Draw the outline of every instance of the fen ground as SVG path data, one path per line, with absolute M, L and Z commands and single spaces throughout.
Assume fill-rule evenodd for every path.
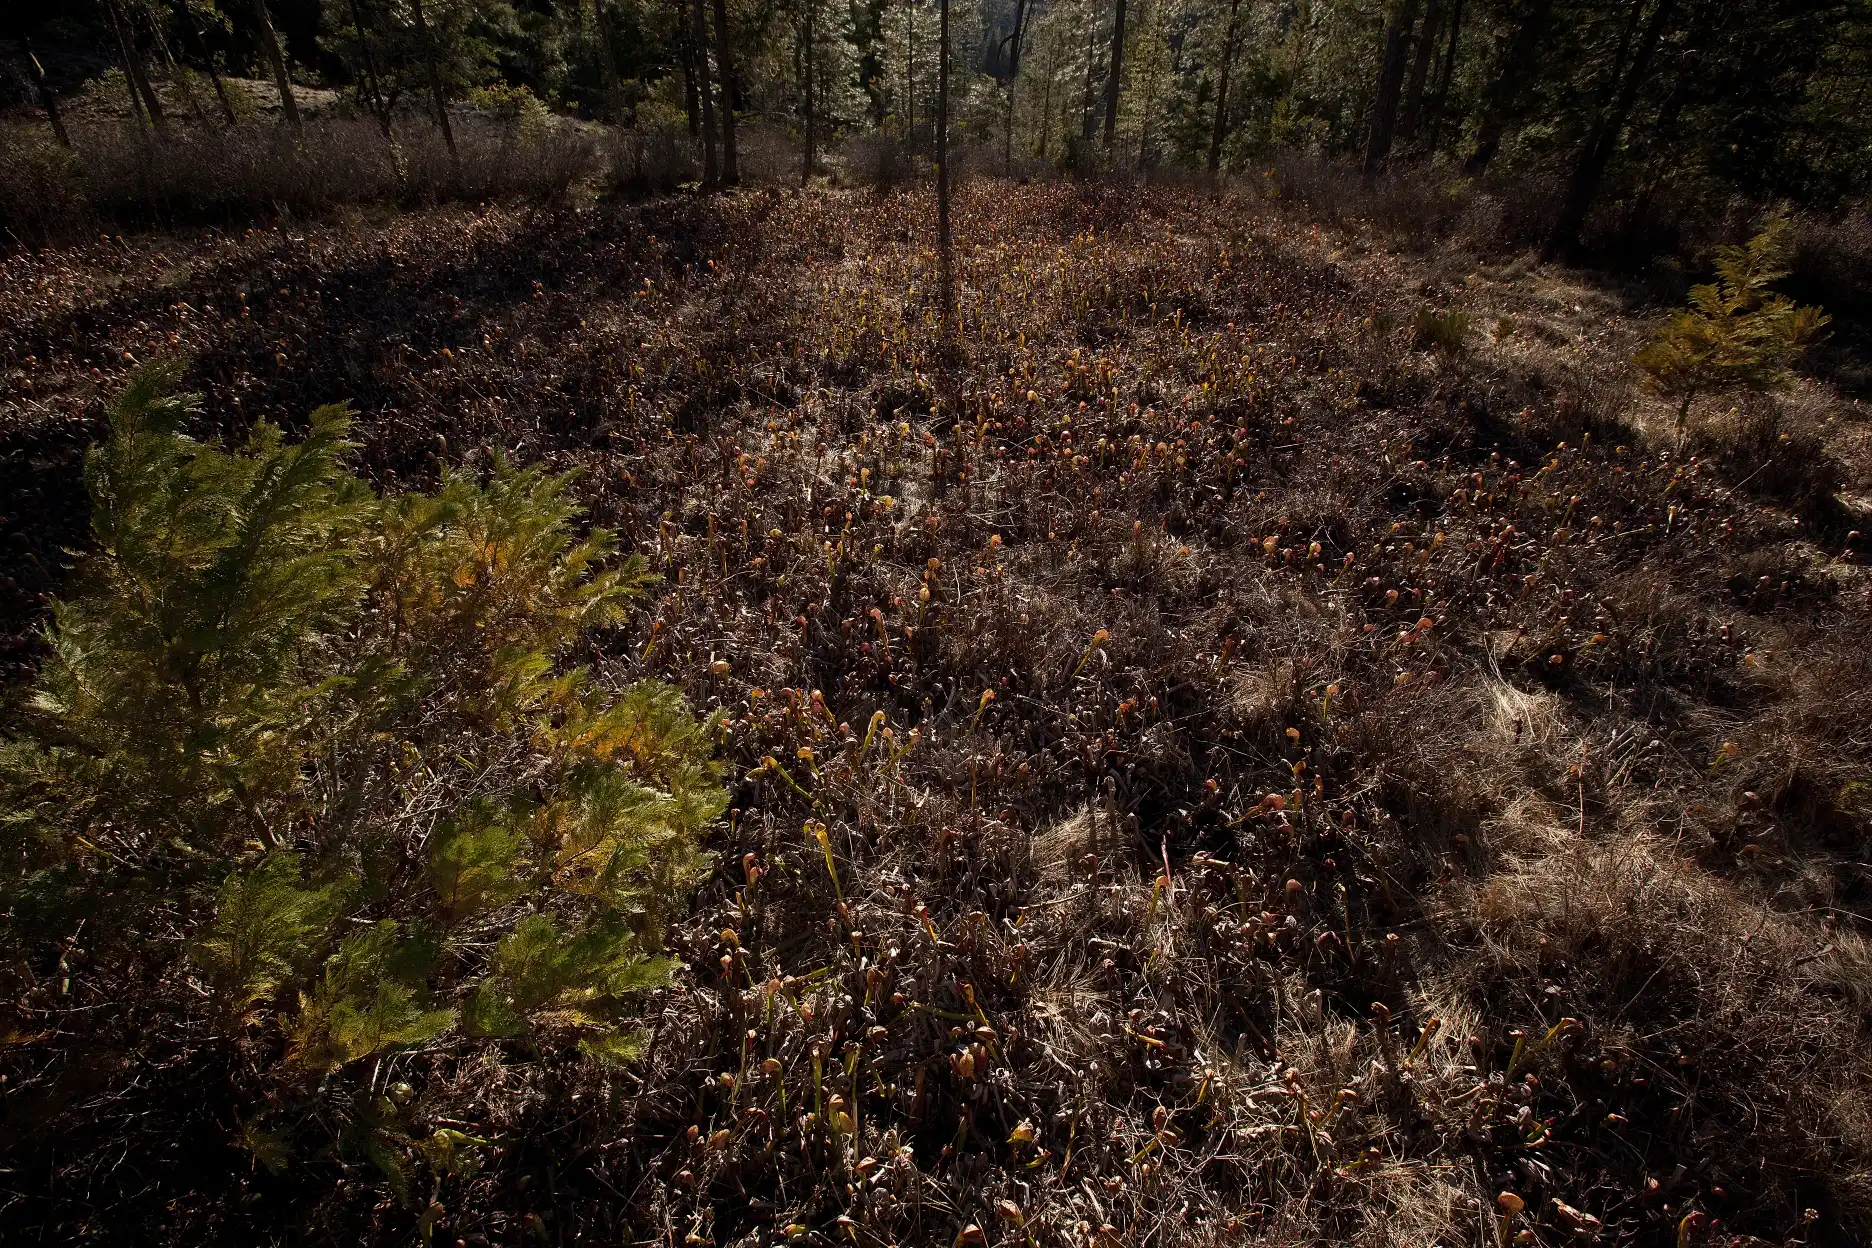
M 295 429 L 320 402 L 353 404 L 363 468 L 388 490 L 504 456 L 579 470 L 591 515 L 649 558 L 663 579 L 634 627 L 593 639 L 591 661 L 611 678 L 657 673 L 722 714 L 734 813 L 713 837 L 719 868 L 675 939 L 686 970 L 653 1005 L 651 1055 L 628 1079 L 433 1060 L 419 1072 L 456 1119 L 505 1132 L 495 1163 L 446 1199 L 451 1235 L 951 1243 L 973 1225 L 989 1243 L 1482 1243 L 1527 1231 L 1536 1243 L 1855 1242 L 1872 1228 L 1868 817 L 1872 815 L 1872 596 L 1859 533 L 1872 464 L 1861 406 L 1811 377 L 1780 399 L 1707 404 L 1683 448 L 1626 363 L 1656 313 L 1627 289 L 1521 259 L 1396 248 L 1249 197 L 976 180 L 960 192 L 960 334 L 940 329 L 927 193 L 760 191 L 568 212 L 499 206 L 353 214 L 261 229 L 122 237 L 7 259 L 0 268 L 0 662 L 16 690 L 37 654 L 32 629 L 86 535 L 80 468 L 104 396 L 137 360 L 182 354 L 205 401 L 201 436 L 235 436 L 261 416 Z M 360 1172 L 344 1188 L 258 1174 L 175 1091 L 134 1089 L 116 1112 L 171 1120 L 194 1154 L 117 1159 L 110 1120 L 51 1116 L 65 1146 L 55 1162 L 11 1129 L 12 1184 L 43 1226 L 227 1232 L 287 1216 L 331 1234 L 399 1233 L 415 1223 Z M 1438 348 L 1420 315 L 1468 316 L 1461 345 Z M 803 1097 L 836 1097 L 830 1128 L 798 1121 Z M 1504 1228 L 1498 1192 L 1525 1204 Z

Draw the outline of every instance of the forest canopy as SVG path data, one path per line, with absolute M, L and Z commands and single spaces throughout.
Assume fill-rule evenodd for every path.
M 941 0 L 170 0 L 93 0 L 67 7 L 40 2 L 14 9 L 11 91 L 30 104 L 48 74 L 53 88 L 114 73 L 135 111 L 163 111 L 151 79 L 171 82 L 202 121 L 213 121 L 224 74 L 324 87 L 387 127 L 401 109 L 446 118 L 449 106 L 544 110 L 724 141 L 737 118 L 812 146 L 871 135 L 901 146 L 909 158 L 933 152 L 943 13 L 950 37 L 949 128 L 951 141 L 1005 167 L 1244 173 L 1294 153 L 1356 162 L 1368 178 L 1403 164 L 1529 183 L 1544 206 L 1548 253 L 1574 250 L 1583 231 L 1638 237 L 1681 215 L 1737 199 L 1833 212 L 1855 200 L 1872 169 L 1872 4 L 1865 0 Z

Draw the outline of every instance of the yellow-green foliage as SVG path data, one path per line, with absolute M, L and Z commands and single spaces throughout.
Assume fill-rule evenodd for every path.
M 1741 389 L 1762 391 L 1780 387 L 1789 380 L 1791 365 L 1817 338 L 1829 319 L 1816 307 L 1799 305 L 1768 288 L 1787 274 L 1789 221 L 1778 214 L 1744 247 L 1721 247 L 1716 258 L 1717 282 L 1692 288 L 1689 308 L 1675 313 L 1665 327 L 1633 357 L 1653 391 L 1679 402 L 1677 418 L 1679 437 L 1692 402 L 1702 393 Z
M 1421 348 L 1429 348 L 1445 352 L 1459 351 L 1466 340 L 1473 322 L 1472 314 L 1458 310 L 1439 312 L 1427 306 L 1419 308 L 1413 317 L 1412 325 L 1416 344 Z
M 536 133 L 551 126 L 551 114 L 547 106 L 524 85 L 516 86 L 496 83 L 471 88 L 464 97 L 465 103 L 492 116 L 515 122 L 522 131 Z
M 297 443 L 262 423 L 240 454 L 192 441 L 178 431 L 191 402 L 173 394 L 174 372 L 146 368 L 111 408 L 111 434 L 86 463 L 96 539 L 78 593 L 54 608 L 49 661 L 1 759 L 13 897 L 59 894 L 93 919 L 97 949 L 175 965 L 196 985 L 183 1001 L 228 1034 L 276 1033 L 280 1084 L 305 1088 L 304 1072 L 334 1072 L 393 1049 L 521 1036 L 612 1060 L 633 1049 L 632 996 L 668 978 L 658 951 L 670 906 L 705 865 L 695 838 L 725 804 L 712 759 L 713 725 L 696 721 L 676 689 L 645 681 L 614 692 L 565 660 L 593 629 L 618 623 L 646 577 L 639 559 L 619 559 L 607 532 L 579 533 L 566 478 L 500 465 L 486 482 L 452 473 L 436 492 L 381 499 L 342 466 L 348 422 L 342 408 L 320 408 Z

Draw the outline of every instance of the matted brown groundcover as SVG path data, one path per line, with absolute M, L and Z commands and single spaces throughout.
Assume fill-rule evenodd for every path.
M 282 1158 L 249 1151 L 248 1052 L 198 1028 L 187 960 L 127 966 L 74 931 L 6 930 L 0 1219 L 11 1242 L 962 1245 L 1863 1243 L 1872 1233 L 1868 816 L 1872 811 L 1872 598 L 1853 501 L 1867 474 L 1858 409 L 1809 379 L 1782 395 L 1699 407 L 1683 445 L 1628 363 L 1659 314 L 1573 273 L 1461 254 L 1397 255 L 1355 223 L 1325 231 L 1252 197 L 981 180 L 958 192 L 959 326 L 939 325 L 928 192 L 755 192 L 573 210 L 451 207 L 241 232 L 119 238 L 7 258 L 0 279 L 0 588 L 10 696 L 21 696 L 41 652 L 31 633 L 88 538 L 80 459 L 133 361 L 184 356 L 204 438 L 237 436 L 262 415 L 295 432 L 319 402 L 353 403 L 358 468 L 383 490 L 432 485 L 445 464 L 485 471 L 496 454 L 580 471 L 579 498 L 662 576 L 628 625 L 590 640 L 599 679 L 658 675 L 716 711 L 732 809 L 707 835 L 715 868 L 671 933 L 680 971 L 643 1003 L 648 1049 L 631 1064 L 448 1032 L 346 1076 L 395 1098 L 317 1101 L 329 1127 Z M 379 1145 L 407 1158 L 400 1192 L 372 1153 Z M 420 1148 L 454 1131 L 473 1164 Z M 368 1109 L 376 1146 L 340 1129 Z

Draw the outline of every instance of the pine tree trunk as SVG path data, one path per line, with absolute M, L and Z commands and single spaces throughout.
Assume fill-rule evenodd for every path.
M 720 102 L 719 107 L 723 153 L 722 172 L 724 184 L 732 186 L 739 183 L 735 118 L 735 79 L 731 35 L 726 0 L 714 0 Z
M 1045 160 L 1050 134 L 1052 92 L 1056 76 L 1060 38 L 1058 33 L 1054 32 L 1048 44 L 1047 66 L 1043 76 L 1043 97 L 1040 112 L 1040 132 L 1036 149 L 1036 157 L 1041 160 Z
M 207 45 L 201 29 L 193 13 L 182 0 L 176 0 L 178 15 L 183 19 L 184 28 L 192 37 L 196 50 L 200 55 L 227 124 L 230 128 L 236 124 L 237 119 L 220 74 L 215 66 L 213 53 Z
M 606 0 L 592 0 L 592 12 L 595 41 L 606 98 L 606 118 L 615 124 L 623 121 L 623 96 L 621 82 L 605 16 Z
M 1012 134 L 1015 106 L 1015 84 L 1011 79 L 1005 86 L 1004 113 L 1003 178 L 1011 177 Z
M 378 121 L 380 130 L 387 141 L 391 138 L 391 127 L 389 110 L 385 101 L 377 73 L 369 30 L 364 21 L 360 0 L 349 0 L 351 11 L 366 69 L 366 80 L 371 96 L 373 112 Z
M 20 41 L 23 54 L 33 77 L 36 90 L 50 126 L 60 144 L 69 149 L 72 145 L 58 108 L 55 96 L 50 88 L 42 67 L 32 50 L 29 37 L 22 35 Z
M 1415 23 L 1417 0 L 1401 0 L 1387 27 L 1385 48 L 1373 106 L 1373 113 L 1363 171 L 1364 178 L 1369 182 L 1383 172 L 1393 143 L 1404 77 L 1411 30 Z
M 141 50 L 137 45 L 134 26 L 127 11 L 124 15 L 126 38 L 131 50 L 131 64 L 134 84 L 158 133 L 167 135 L 167 116 L 148 76 L 148 68 Z
M 815 20 L 816 0 L 806 0 L 806 10 L 804 52 L 804 102 L 805 148 L 802 172 L 802 187 L 809 184 L 815 161 L 815 111 L 814 90 Z
M 228 126 L 232 127 L 237 124 L 237 115 L 229 97 L 222 77 L 214 65 L 211 53 L 203 52 L 207 70 L 214 91 Z
M 1679 60 L 1675 82 L 1659 106 L 1657 114 L 1649 129 L 1649 140 L 1644 173 L 1626 208 L 1619 233 L 1629 241 L 1635 241 L 1644 222 L 1648 219 L 1657 191 L 1674 174 L 1680 119 L 1693 91 L 1703 79 L 1704 69 L 1700 48 L 1694 48 Z
M 1582 147 L 1553 229 L 1542 252 L 1545 259 L 1560 257 L 1577 248 L 1580 231 L 1597 196 L 1598 189 L 1648 74 L 1676 0 L 1657 0 L 1630 67 L 1625 73 L 1611 106 L 1602 112 Z M 1644 0 L 1634 0 L 1634 18 Z
M 1439 145 L 1440 133 L 1453 78 L 1464 8 L 1463 0 L 1456 0 L 1452 11 L 1446 52 L 1433 87 L 1424 124 L 1425 132 L 1424 146 L 1427 153 L 1434 155 Z
M 1465 163 L 1465 171 L 1472 176 L 1481 176 L 1498 152 L 1509 121 L 1525 93 L 1525 85 L 1533 76 L 1537 64 L 1540 42 L 1545 35 L 1554 0 L 1535 0 L 1515 30 L 1500 69 L 1487 94 L 1477 133 L 1476 145 Z
M 133 54 L 124 35 L 114 0 L 108 0 L 104 7 L 120 52 L 120 57 L 125 67 L 124 76 L 129 115 L 134 123 L 141 141 L 147 145 L 150 138 L 150 126 L 145 106 L 136 86 L 135 80 L 129 69 Z
M 692 0 L 691 7 L 692 42 L 695 49 L 695 62 L 697 69 L 697 85 L 702 114 L 703 170 L 703 188 L 713 188 L 718 180 L 718 174 L 715 144 L 715 123 L 713 99 L 708 62 L 706 22 L 702 0 Z
M 951 184 L 948 154 L 948 119 L 950 64 L 951 57 L 949 24 L 950 0 L 939 0 L 939 53 L 936 131 L 936 149 L 938 184 L 938 239 L 940 292 L 945 336 L 952 338 L 956 332 L 956 295 L 954 279 L 951 222 Z
M 120 48 L 133 98 L 141 106 L 142 112 L 139 116 L 147 116 L 159 137 L 167 137 L 166 116 L 150 84 L 141 54 L 135 45 L 134 31 L 117 0 L 107 0 L 106 8 Z
M 1011 176 L 1012 135 L 1021 50 L 1024 33 L 1026 0 L 1016 0 L 1016 5 L 1013 30 L 1008 40 L 1009 50 L 1005 64 L 1006 107 L 1004 125 L 1003 176 Z
M 1146 75 L 1143 84 L 1143 97 L 1141 106 L 1139 144 L 1137 151 L 1136 167 L 1141 170 L 1149 168 L 1151 164 L 1149 143 L 1153 119 L 1153 110 L 1156 99 L 1156 90 L 1160 77 L 1160 68 L 1154 57 L 1147 64 Z
M 678 19 L 678 41 L 680 49 L 687 131 L 692 138 L 698 137 L 700 133 L 700 105 L 698 96 L 696 70 L 696 54 L 693 35 L 689 30 L 688 0 L 676 0 Z
M 142 0 L 141 11 L 150 29 L 155 46 L 161 58 L 168 78 L 182 94 L 199 127 L 205 133 L 211 129 L 207 116 L 194 91 L 180 70 L 168 45 L 160 23 L 146 1 Z
M 1207 161 L 1207 170 L 1212 179 L 1218 175 L 1223 144 L 1226 138 L 1230 79 L 1239 29 L 1239 0 L 1230 0 L 1229 17 L 1218 78 L 1217 97 Z
M 426 69 L 437 119 L 455 172 L 459 175 L 460 159 L 447 110 L 446 97 L 437 59 L 437 49 L 427 23 L 421 0 L 411 0 L 413 17 L 422 43 Z
M 1404 96 L 1397 135 L 1407 143 L 1414 140 L 1419 130 L 1425 90 L 1435 55 L 1444 15 L 1444 0 L 1430 0 L 1421 28 Z
M 1108 153 L 1113 148 L 1122 77 L 1126 11 L 1126 0 L 1116 0 L 1109 70 L 1106 87 L 1103 144 Z
M 259 38 L 270 65 L 285 115 L 296 137 L 303 137 L 303 127 L 284 58 L 264 0 L 252 0 Z M 414 8 L 418 26 L 422 29 L 422 12 L 419 0 Z

